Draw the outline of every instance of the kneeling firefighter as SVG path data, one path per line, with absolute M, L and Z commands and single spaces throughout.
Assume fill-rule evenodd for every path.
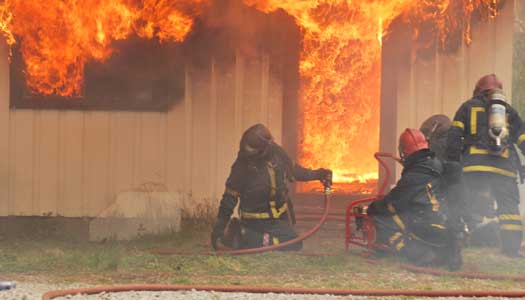
M 256 124 L 245 131 L 241 139 L 239 152 L 237 158 L 233 164 L 219 208 L 218 216 L 211 235 L 212 246 L 216 249 L 219 239 L 225 245 L 235 249 L 242 248 L 255 248 L 273 245 L 288 241 L 297 237 L 297 235 L 291 226 L 294 218 L 290 199 L 288 195 L 287 182 L 320 180 L 326 184 L 331 184 L 332 171 L 327 169 L 312 170 L 304 168 L 293 162 L 281 147 L 274 143 L 270 131 L 263 124 Z M 240 221 L 234 217 L 230 222 L 231 216 L 239 200 L 239 211 Z M 296 243 L 281 250 L 298 250 L 302 249 L 302 243 Z M 224 231 L 229 222 L 228 233 L 225 238 Z
M 373 202 L 366 211 L 368 215 L 373 216 L 377 234 L 377 242 L 386 245 L 411 263 L 418 265 L 428 265 L 447 266 L 453 270 L 459 269 L 462 263 L 460 245 L 457 241 L 456 231 L 449 229 L 447 214 L 448 208 L 446 188 L 455 183 L 461 175 L 461 168 L 458 163 L 443 161 L 437 158 L 429 148 L 428 142 L 422 132 L 416 129 L 407 129 L 400 135 L 399 146 L 399 152 L 404 166 L 401 178 L 393 189 L 382 199 Z
M 517 177 L 518 171 L 522 170 L 517 152 L 514 145 L 518 146 L 523 154 L 525 150 L 525 138 L 520 117 L 511 105 L 506 102 L 506 98 L 502 91 L 502 84 L 493 73 L 482 77 L 477 83 L 471 99 L 463 103 L 456 113 L 452 126 L 448 134 L 447 151 L 448 159 L 462 162 L 464 178 L 468 190 L 467 207 L 472 217 L 468 225 L 473 239 L 477 236 L 483 237 L 487 234 L 475 234 L 486 232 L 487 217 L 498 217 L 502 250 L 505 255 L 513 257 L 519 256 L 519 249 L 522 238 L 522 224 L 518 206 L 519 202 L 519 196 L 517 184 Z M 494 199 L 498 207 L 495 208 Z M 493 234 L 490 239 L 494 240 Z

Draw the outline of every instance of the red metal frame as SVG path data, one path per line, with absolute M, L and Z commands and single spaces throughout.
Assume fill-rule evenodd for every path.
M 384 193 L 390 178 L 391 172 L 388 166 L 382 158 L 391 158 L 401 163 L 401 160 L 392 154 L 379 152 L 374 154 L 374 156 L 385 170 L 385 175 L 382 183 L 381 184 L 377 195 L 354 201 L 348 205 L 346 209 L 345 240 L 345 248 L 348 252 L 350 244 L 352 244 L 366 248 L 370 251 L 376 248 L 384 248 L 384 246 L 375 244 L 376 233 L 373 219 L 366 214 L 358 212 L 353 209 L 361 205 L 367 205 L 378 199 L 384 197 Z M 352 222 L 356 223 L 356 218 L 361 218 L 362 222 L 361 230 L 352 231 L 351 224 Z

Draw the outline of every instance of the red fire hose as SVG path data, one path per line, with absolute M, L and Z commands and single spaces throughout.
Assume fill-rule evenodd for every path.
M 207 291 L 223 292 L 254 293 L 305 294 L 314 295 L 359 296 L 408 296 L 431 297 L 506 297 L 510 298 L 525 297 L 525 291 L 446 291 L 436 290 L 432 291 L 402 290 L 363 290 L 341 289 L 320 289 L 298 288 L 249 287 L 213 286 L 170 285 L 125 285 L 121 286 L 104 286 L 93 288 L 63 290 L 49 291 L 42 296 L 42 300 L 49 300 L 70 295 L 84 294 L 87 295 L 97 294 L 110 292 L 110 293 L 134 291 Z
M 249 249 L 234 250 L 222 251 L 208 251 L 192 254 L 211 255 L 237 255 L 250 254 L 261 253 L 269 251 L 277 250 L 302 241 L 309 237 L 319 230 L 322 225 L 326 222 L 328 215 L 330 207 L 330 194 L 331 192 L 330 187 L 325 187 L 324 194 L 324 199 L 325 205 L 323 213 L 321 218 L 317 224 L 313 228 L 294 239 L 275 245 Z M 167 249 L 169 250 L 153 250 L 149 253 L 156 254 L 168 255 L 173 254 L 184 254 L 188 252 L 180 252 L 182 251 Z

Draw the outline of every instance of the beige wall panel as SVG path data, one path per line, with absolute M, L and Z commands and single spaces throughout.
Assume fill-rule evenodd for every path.
M 237 155 L 239 141 L 241 137 L 236 134 L 234 113 L 235 111 L 235 67 L 231 66 L 226 66 L 218 64 L 216 69 L 224 75 L 217 78 L 217 138 L 218 142 L 217 147 L 217 184 L 216 191 L 219 198 L 224 191 L 224 186 L 232 165 Z
M 416 123 L 416 108 L 417 106 L 415 102 L 413 83 L 411 85 L 411 81 L 413 77 L 413 73 L 410 67 L 398 70 L 397 84 L 398 82 L 397 91 L 397 96 L 394 98 L 397 99 L 397 111 L 403 115 L 403 117 L 396 117 L 397 125 L 397 129 L 395 133 L 395 141 L 399 140 L 398 137 L 402 131 Z M 395 172 L 395 178 L 399 178 L 401 169 L 398 164 L 394 164 Z M 393 149 L 380 149 L 384 151 L 397 154 L 397 142 Z M 408 83 L 406 84 L 400 84 L 402 83 Z
M 167 138 L 166 140 L 168 130 L 167 125 L 167 112 L 157 113 L 159 120 L 159 140 L 160 144 L 157 150 L 159 160 L 158 164 L 159 164 L 158 170 L 159 169 L 160 176 L 162 179 L 162 187 L 164 191 L 168 190 L 167 183 L 167 154 L 168 156 L 167 147 Z
M 35 205 L 33 201 L 34 159 L 33 155 L 34 147 L 34 112 L 30 110 L 17 110 L 14 118 L 15 120 L 14 125 L 16 129 L 12 137 L 14 138 L 13 143 L 14 154 L 13 158 L 16 162 L 14 169 L 14 192 L 15 198 L 11 198 L 12 202 L 12 213 L 18 215 L 33 215 L 35 210 Z
M 413 67 L 417 83 L 415 89 L 415 99 L 416 105 L 414 110 L 416 114 L 415 123 L 409 124 L 410 128 L 419 128 L 420 124 L 427 118 L 434 114 L 440 112 L 436 108 L 434 104 L 436 102 L 435 95 L 435 87 L 436 83 L 435 72 L 436 65 L 435 61 L 423 60 L 417 60 Z
M 218 154 L 218 137 L 217 124 L 218 118 L 217 114 L 218 108 L 218 83 L 217 64 L 215 59 L 212 59 L 211 66 L 210 75 L 209 120 L 209 164 L 210 192 L 210 201 L 215 201 L 221 191 L 218 191 L 219 184 L 218 177 L 218 166 L 217 162 Z
M 470 86 L 472 91 L 477 81 L 480 77 L 489 73 L 494 72 L 494 66 L 495 54 L 492 45 L 494 41 L 494 29 L 495 23 L 492 21 L 478 24 L 472 28 L 472 43 L 468 48 L 469 61 L 468 74 L 468 86 Z M 472 96 L 471 93 L 468 97 Z
M 85 216 L 86 211 L 85 206 L 83 190 L 84 190 L 84 179 L 83 175 L 84 163 L 84 113 L 76 111 L 59 112 L 60 142 L 60 182 L 60 190 L 61 194 L 59 200 L 58 213 L 63 216 L 74 217 Z
M 457 67 L 465 62 L 461 55 L 447 55 L 441 57 L 443 73 L 442 81 L 443 93 L 442 102 L 443 100 L 443 113 L 453 119 L 455 113 L 462 102 L 466 100 L 466 99 L 459 91 L 465 90 L 466 84 L 464 80 L 460 68 Z
M 253 125 L 264 120 L 261 114 L 261 98 L 260 96 L 262 79 L 261 76 L 261 64 L 259 60 L 251 59 L 246 61 L 244 74 L 243 99 L 243 108 L 242 113 L 243 123 L 243 131 Z
M 8 157 L 9 161 L 8 171 L 9 175 L 8 182 L 8 196 L 9 208 L 8 215 L 14 215 L 13 207 L 13 203 L 15 200 L 15 169 L 16 163 L 15 154 L 16 150 L 14 141 L 16 133 L 16 111 L 12 110 L 14 111 L 10 111 L 9 120 L 9 141 L 8 145 L 9 147 L 8 151 L 9 153 Z
M 244 92 L 245 66 L 246 62 L 244 57 L 242 57 L 237 51 L 236 55 L 235 68 L 235 85 L 234 89 L 235 93 L 234 102 L 235 104 L 234 109 L 235 131 L 235 136 L 241 136 L 241 135 L 245 129 L 243 123 L 243 107 L 244 109 L 243 100 L 245 102 L 243 90 Z
M 85 206 L 84 215 L 91 216 L 98 216 L 109 204 L 107 193 L 109 181 L 109 168 L 110 134 L 109 125 L 110 118 L 108 112 L 85 112 L 84 123 L 85 121 L 84 131 L 83 180 L 84 178 L 83 193 Z
M 192 200 L 191 194 L 192 190 L 193 158 L 193 138 L 194 140 L 193 131 L 193 97 L 193 82 L 191 76 L 191 67 L 187 66 L 185 72 L 185 85 L 184 106 L 185 138 L 184 142 L 185 146 L 185 169 L 184 167 L 185 175 L 185 186 L 187 189 L 188 197 L 184 199 L 186 200 L 184 204 L 188 203 L 186 207 L 193 207 L 190 201 Z
M 166 169 L 166 178 L 168 189 L 173 192 L 181 193 L 185 193 L 190 190 L 186 185 L 186 173 L 185 169 L 186 165 L 186 147 L 185 143 L 186 139 L 185 116 L 185 106 L 184 101 L 180 101 L 169 111 L 166 117 L 167 130 L 166 131 Z
M 398 81 L 397 96 L 397 110 L 404 115 L 401 117 L 397 117 L 397 123 L 396 138 L 400 132 L 416 123 L 416 118 L 417 106 L 414 100 L 413 94 L 410 83 L 412 76 L 411 68 L 409 67 L 404 69 L 400 69 L 398 72 L 397 83 Z M 395 149 L 382 149 L 388 151 L 395 151 Z
M 130 191 L 134 186 L 135 160 L 135 141 L 136 137 L 135 130 L 137 122 L 137 114 L 130 112 L 117 112 L 112 116 L 111 127 L 112 159 L 112 167 L 110 173 L 112 178 L 114 194 L 110 197 L 110 202 L 115 201 L 118 194 L 122 192 Z
M 514 31 L 510 29 L 514 28 L 514 19 L 515 19 L 512 1 L 507 1 L 506 7 L 502 10 L 500 15 L 495 19 L 493 48 L 495 53 L 494 58 L 494 71 L 501 78 L 505 92 L 509 99 L 512 100 L 512 73 L 514 37 Z
M 9 121 L 10 117 L 9 106 L 9 79 L 8 56 L 8 48 L 4 41 L 0 41 L 0 57 L 2 57 L 0 64 L 0 216 L 6 216 L 9 212 L 9 167 L 10 163 L 9 138 Z
M 38 150 L 35 155 L 38 166 L 35 170 L 35 181 L 37 184 L 35 188 L 35 199 L 38 199 L 39 204 L 40 214 L 56 214 L 58 209 L 59 187 L 59 134 L 60 130 L 59 125 L 59 111 L 54 111 L 44 110 L 36 113 L 38 114 L 35 129 L 38 147 Z
M 268 97 L 266 101 L 267 111 L 268 111 L 267 122 L 276 142 L 279 144 L 282 144 L 283 119 L 283 90 L 282 83 L 274 78 L 268 76 Z
M 269 62 L 269 55 L 264 54 L 259 58 L 261 59 L 260 76 L 261 80 L 260 84 L 260 88 L 258 91 L 260 98 L 259 103 L 260 107 L 259 109 L 261 118 L 261 122 L 268 125 L 271 131 L 272 130 L 269 117 L 272 112 L 273 114 L 271 103 L 269 84 L 270 85 L 269 67 L 270 69 Z
M 209 118 L 210 90 L 210 79 L 211 69 L 196 69 L 191 72 L 192 82 L 192 164 L 191 185 L 192 201 L 202 205 L 208 205 L 210 194 L 209 161 L 210 141 L 209 132 L 210 122 Z
M 433 82 L 431 83 L 433 90 L 428 92 L 432 92 L 433 99 L 431 111 L 435 113 L 436 112 L 443 113 L 443 99 L 442 84 L 443 86 L 442 76 L 443 66 L 442 57 L 437 50 L 434 53 L 433 72 L 432 76 Z
M 152 183 L 161 185 L 165 185 L 164 170 L 164 159 L 165 148 L 163 131 L 161 127 L 165 126 L 162 122 L 160 113 L 142 113 L 140 116 L 139 141 L 138 145 L 137 166 L 137 177 L 136 185 L 139 186 L 146 183 Z
M 41 208 L 40 210 L 41 202 L 39 188 L 41 179 L 38 175 L 40 172 L 40 158 L 41 146 L 40 137 L 41 139 L 40 128 L 41 110 L 34 110 L 33 113 L 32 124 L 33 122 L 32 159 L 32 172 L 33 176 L 32 181 L 32 192 L 33 208 L 31 212 L 32 215 L 41 215 Z

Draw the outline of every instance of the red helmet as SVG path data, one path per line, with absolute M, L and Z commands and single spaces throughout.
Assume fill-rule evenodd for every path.
M 503 89 L 502 82 L 498 80 L 497 76 L 494 74 L 490 74 L 484 76 L 480 78 L 475 87 L 473 94 L 475 96 L 477 96 L 481 94 L 486 91 L 498 89 L 501 90 Z
M 420 130 L 416 129 L 411 129 L 407 128 L 400 136 L 399 141 L 399 152 L 402 159 L 403 159 L 420 150 L 429 148 L 428 141 Z

